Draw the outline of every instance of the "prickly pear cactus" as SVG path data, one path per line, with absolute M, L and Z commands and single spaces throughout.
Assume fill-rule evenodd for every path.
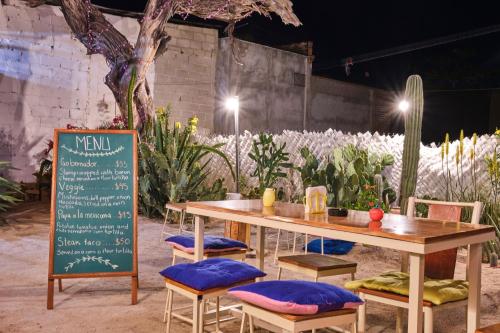
M 401 214 L 406 214 L 408 198 L 415 194 L 419 159 L 420 153 L 422 119 L 424 103 L 422 78 L 418 75 L 411 75 L 406 82 L 405 98 L 409 104 L 409 108 L 405 115 L 405 132 L 403 153 L 402 162 L 402 168 L 400 188 L 400 200 Z

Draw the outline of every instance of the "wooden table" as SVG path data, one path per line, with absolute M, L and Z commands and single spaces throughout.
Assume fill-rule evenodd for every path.
M 479 324 L 481 273 L 481 243 L 495 238 L 494 230 L 492 226 L 422 219 L 412 219 L 402 215 L 386 214 L 382 221 L 382 226 L 372 225 L 367 212 L 349 211 L 348 217 L 334 217 L 323 214 L 305 214 L 303 205 L 277 202 L 274 207 L 263 207 L 261 200 L 226 200 L 228 201 L 193 202 L 187 203 L 187 212 L 195 216 L 195 260 L 203 260 L 203 250 L 204 222 L 200 215 L 217 219 L 241 222 L 257 226 L 257 245 L 256 245 L 258 268 L 264 270 L 265 228 L 272 228 L 377 246 L 407 252 L 409 256 L 410 272 L 408 332 L 421 333 L 423 318 L 422 313 L 425 254 L 453 248 L 460 246 L 470 245 L 468 270 L 469 290 L 467 324 L 467 333 L 474 333 Z

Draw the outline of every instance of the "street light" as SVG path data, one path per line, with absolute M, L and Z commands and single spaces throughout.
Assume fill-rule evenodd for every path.
M 228 110 L 234 112 L 235 128 L 235 140 L 236 162 L 235 171 L 236 175 L 236 193 L 239 193 L 239 173 L 240 169 L 239 156 L 239 96 L 232 96 L 227 99 L 225 105 Z
M 409 105 L 408 101 L 404 100 L 403 100 L 398 104 L 398 108 L 401 112 L 405 113 L 408 110 L 410 105 Z

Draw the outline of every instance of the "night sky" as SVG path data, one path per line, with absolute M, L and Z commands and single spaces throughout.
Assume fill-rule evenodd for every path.
M 440 141 L 447 130 L 456 138 L 463 127 L 467 136 L 473 132 L 486 133 L 492 128 L 500 125 L 489 123 L 490 103 L 490 93 L 500 89 L 500 7 L 497 1 L 456 1 L 448 0 L 411 2 L 398 0 L 374 1 L 355 1 L 297 0 L 293 2 L 295 12 L 303 24 L 300 28 L 283 25 L 278 16 L 270 20 L 255 14 L 250 18 L 238 23 L 235 30 L 236 37 L 272 46 L 277 46 L 296 42 L 313 41 L 315 60 L 313 64 L 313 74 L 375 87 L 399 94 L 404 88 L 406 77 L 411 74 L 421 74 L 424 83 L 425 99 L 423 134 L 423 142 Z M 499 25 L 498 32 L 414 51 L 406 45 L 489 27 Z M 109 7 L 142 12 L 145 2 L 135 1 L 100 0 L 92 2 Z M 222 36 L 225 23 L 188 18 L 187 20 L 218 28 Z M 375 52 L 382 57 L 371 61 L 356 63 L 357 58 Z M 350 75 L 346 75 L 343 59 L 353 56 L 354 62 Z M 389 57 L 386 52 L 392 48 L 412 51 Z M 401 123 L 392 124 L 394 131 L 402 131 Z

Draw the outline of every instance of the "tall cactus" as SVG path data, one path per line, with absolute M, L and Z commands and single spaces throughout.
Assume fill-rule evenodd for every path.
M 406 214 L 407 206 L 409 197 L 415 194 L 419 159 L 419 154 L 421 139 L 421 133 L 423 109 L 424 105 L 422 78 L 418 75 L 411 75 L 407 80 L 406 84 L 405 97 L 410 106 L 405 116 L 405 131 L 403 157 L 403 161 L 400 188 L 400 200 L 401 214 Z
M 374 177 L 374 181 L 375 189 L 379 202 L 379 204 L 382 204 L 383 200 L 384 200 L 383 195 L 384 186 L 383 182 L 383 178 L 381 174 L 375 174 Z
M 134 129 L 133 108 L 133 98 L 136 80 L 137 74 L 136 66 L 132 70 L 131 76 L 128 88 L 127 99 L 127 119 L 128 129 L 130 130 Z

